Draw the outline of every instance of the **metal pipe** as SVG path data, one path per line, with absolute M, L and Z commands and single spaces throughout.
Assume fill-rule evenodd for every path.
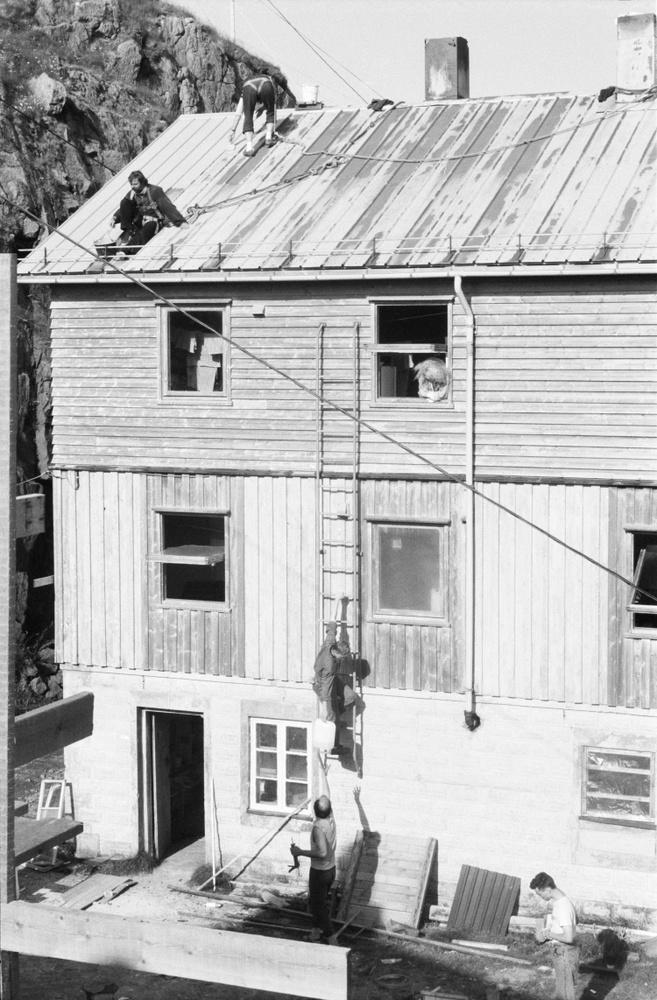
M 467 699 L 467 710 L 470 714 L 469 727 L 476 728 L 474 719 L 476 707 L 475 686 L 476 682 L 475 651 L 475 494 L 471 488 L 467 492 L 466 523 L 466 572 L 465 595 L 465 675 L 468 679 L 469 687 L 466 691 Z M 475 318 L 471 306 L 463 292 L 461 275 L 454 274 L 454 292 L 467 320 L 466 335 L 466 406 L 465 417 L 466 429 L 465 452 L 465 484 L 473 488 L 475 467 L 474 382 L 475 373 L 474 364 Z

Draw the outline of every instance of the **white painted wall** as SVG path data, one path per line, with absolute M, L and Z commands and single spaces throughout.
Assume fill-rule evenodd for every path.
M 535 706 L 489 699 L 478 705 L 483 725 L 473 734 L 463 726 L 463 698 L 378 690 L 368 693 L 364 722 L 364 775 L 361 781 L 334 760 L 329 774 L 342 854 L 347 854 L 359 822 L 351 791 L 360 783 L 362 803 L 373 831 L 436 837 L 439 845 L 439 902 L 449 903 L 462 863 L 521 876 L 524 895 L 535 871 L 547 870 L 589 916 L 602 920 L 631 919 L 640 925 L 657 927 L 656 830 L 603 825 L 579 819 L 581 786 L 580 748 L 584 743 L 627 749 L 655 749 L 655 718 L 646 712 L 591 711 L 555 705 Z M 223 858 L 248 850 L 277 819 L 247 814 L 248 748 L 245 737 L 249 714 L 311 721 L 316 705 L 309 684 L 276 685 L 256 681 L 66 669 L 65 694 L 93 688 L 95 696 L 94 736 L 66 750 L 67 775 L 73 783 L 77 815 L 86 826 L 78 842 L 79 854 L 136 853 L 139 844 L 137 708 L 202 712 L 205 718 L 206 760 L 206 814 L 209 818 L 210 776 L 215 778 Z M 287 871 L 290 834 L 302 840 L 309 825 L 295 820 L 261 856 L 278 875 Z

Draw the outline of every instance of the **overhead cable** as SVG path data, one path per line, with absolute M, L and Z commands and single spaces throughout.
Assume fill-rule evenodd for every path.
M 272 0 L 264 0 L 275 12 L 311 49 L 324 64 L 354 93 L 365 103 L 367 103 L 366 98 L 351 84 L 335 68 L 321 53 L 312 41 L 297 28 L 293 23 L 276 5 Z
M 380 429 L 311 388 L 224 333 L 220 333 L 193 313 L 167 298 L 133 274 L 123 270 L 110 259 L 105 259 L 50 223 L 44 223 L 49 229 L 98 261 L 110 266 L 115 272 L 139 287 L 155 299 L 183 316 L 190 322 L 214 335 L 218 335 L 233 348 L 287 381 L 329 408 L 341 414 L 361 427 L 398 448 L 405 453 L 438 472 L 444 478 L 469 491 L 494 507 L 508 514 L 518 521 L 631 588 L 634 595 L 640 594 L 653 603 L 657 596 L 640 588 L 634 581 L 579 549 L 506 505 L 488 495 L 388 433 Z M 0 199 L 38 222 L 43 222 L 30 211 L 12 202 L 0 193 Z

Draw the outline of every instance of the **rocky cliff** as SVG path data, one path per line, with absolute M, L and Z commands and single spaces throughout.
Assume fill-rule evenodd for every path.
M 19 252 L 36 244 L 50 226 L 60 223 L 180 114 L 232 110 L 239 98 L 243 79 L 266 68 L 286 89 L 286 105 L 295 103 L 282 73 L 196 21 L 180 7 L 155 0 L 0 0 L 0 252 Z M 41 288 L 21 288 L 19 295 L 19 372 L 18 493 L 49 486 L 50 378 L 48 327 L 48 294 Z M 22 702 L 58 695 L 58 675 L 53 672 L 49 633 L 52 619 L 52 587 L 32 590 L 31 579 L 51 573 L 49 540 L 43 537 L 18 546 L 18 616 L 24 627 L 20 640 Z M 36 486 L 21 485 L 39 476 Z

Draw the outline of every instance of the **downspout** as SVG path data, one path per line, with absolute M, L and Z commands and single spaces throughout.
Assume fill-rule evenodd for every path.
M 465 724 L 472 731 L 479 726 L 480 720 L 476 713 L 475 670 L 475 507 L 474 480 L 475 457 L 474 392 L 475 378 L 474 359 L 475 317 L 469 302 L 463 293 L 461 276 L 457 274 L 454 277 L 454 292 L 467 320 L 466 335 L 465 468 L 465 481 L 467 489 L 466 514 L 465 631 L 465 665 L 464 674 L 470 686 L 466 688 Z

